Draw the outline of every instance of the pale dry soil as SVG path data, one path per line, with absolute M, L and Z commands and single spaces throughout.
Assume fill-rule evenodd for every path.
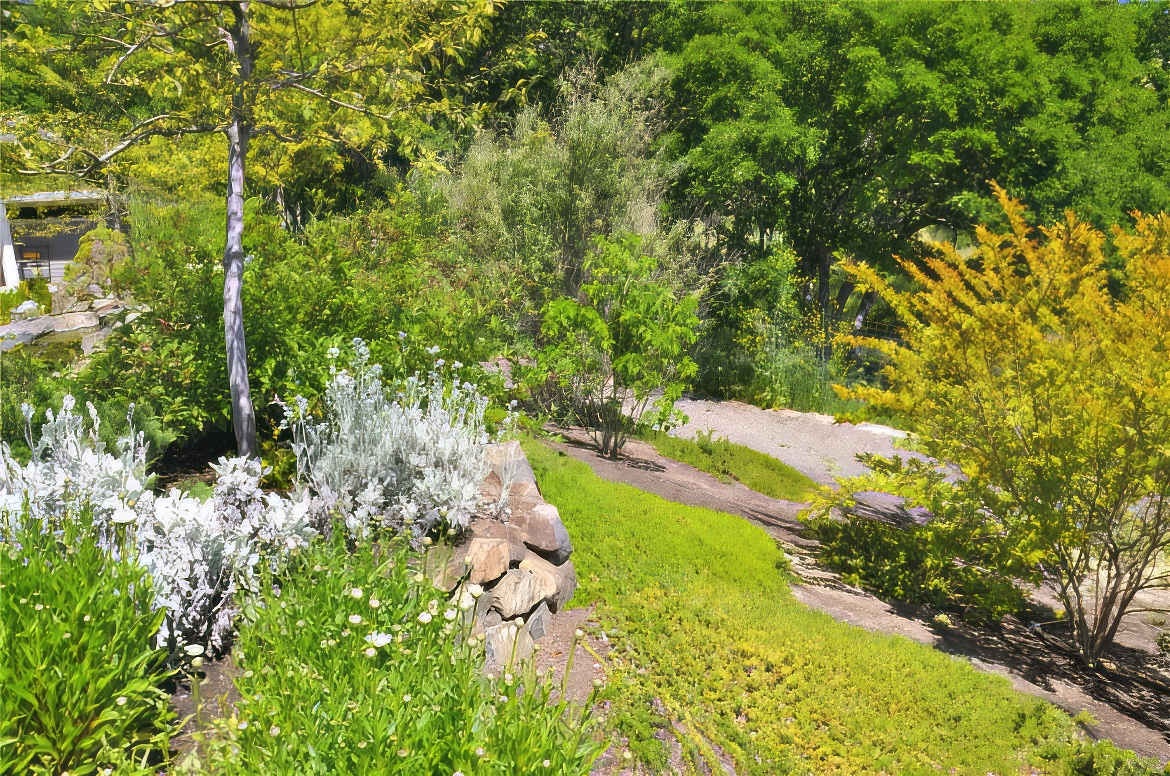
M 622 461 L 601 459 L 581 431 L 560 429 L 565 441 L 554 446 L 588 465 L 603 479 L 629 484 L 675 502 L 733 513 L 759 524 L 782 545 L 803 583 L 792 586 L 794 596 L 802 603 L 852 625 L 917 641 L 969 661 L 975 668 L 1005 677 L 1018 690 L 1036 695 L 1073 714 L 1088 712 L 1095 723 L 1085 727 L 1090 734 L 1165 763 L 1170 761 L 1170 686 L 1170 661 L 1159 653 L 1154 640 L 1163 628 L 1151 623 L 1150 614 L 1127 616 L 1109 660 L 1098 670 L 1083 669 L 1068 649 L 1067 637 L 1056 624 L 1030 629 L 1034 621 L 1048 621 L 1057 602 L 1049 590 L 1033 592 L 1034 611 L 978 628 L 957 622 L 948 628 L 933 624 L 934 611 L 926 607 L 888 603 L 848 585 L 817 562 L 816 543 L 800 535 L 799 504 L 767 498 L 738 483 L 727 484 L 692 467 L 658 455 L 652 446 L 634 439 L 628 443 Z M 679 403 L 691 422 L 671 432 L 686 438 L 703 429 L 776 458 L 821 483 L 832 486 L 835 477 L 861 475 L 866 469 L 855 457 L 860 452 L 908 455 L 896 445 L 905 433 L 882 426 L 835 424 L 830 416 L 762 409 L 738 403 L 688 399 Z M 1161 591 L 1145 594 L 1140 606 L 1170 606 L 1170 594 Z M 609 757 L 605 772 L 628 772 Z

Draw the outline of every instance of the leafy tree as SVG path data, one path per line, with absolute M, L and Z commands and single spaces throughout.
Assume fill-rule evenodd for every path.
M 1140 591 L 1170 582 L 1165 562 L 1170 544 L 1170 276 L 1170 215 L 1138 216 L 1133 235 L 1116 228 L 1112 246 L 1124 262 L 1124 287 L 1119 299 L 1109 294 L 1105 235 L 1069 212 L 1065 221 L 1035 232 L 1027 225 L 1021 205 L 996 188 L 1010 231 L 1004 234 L 978 228 L 978 251 L 967 259 L 950 244 L 936 244 L 938 254 L 920 266 L 906 259 L 900 265 L 920 284 L 917 292 L 897 292 L 864 263 L 854 269 L 858 281 L 876 288 L 906 323 L 905 342 L 867 341 L 889 354 L 888 390 L 859 388 L 851 394 L 903 414 L 917 423 L 924 453 L 958 465 L 987 509 L 1056 590 L 1069 615 L 1078 648 L 1085 662 L 1094 664 L 1112 642 L 1121 620 Z
M 695 340 L 697 297 L 693 295 L 679 297 L 661 275 L 658 261 L 640 250 L 640 239 L 632 235 L 615 242 L 599 237 L 596 252 L 584 266 L 588 280 L 581 288 L 582 301 L 566 297 L 546 305 L 542 333 L 549 343 L 540 353 L 540 367 L 565 390 L 571 415 L 591 434 L 602 454 L 616 460 L 630 433 L 645 419 L 644 414 L 653 401 L 653 415 L 658 423 L 670 422 L 674 404 L 697 370 L 687 351 Z
M 30 172 L 73 174 L 87 179 L 102 175 L 125 151 L 153 138 L 220 132 L 227 140 L 226 242 L 224 250 L 223 316 L 235 438 L 240 455 L 257 455 L 256 424 L 251 399 L 242 312 L 246 163 L 252 141 L 275 141 L 303 147 L 316 141 L 343 142 L 358 148 L 374 137 L 416 148 L 426 130 L 426 114 L 460 111 L 458 103 L 443 96 L 423 75 L 443 68 L 479 41 L 494 7 L 493 0 L 465 2 L 397 0 L 253 0 L 174 0 L 54 2 L 14 7 L 12 33 L 6 37 L 6 63 L 21 71 L 25 89 L 37 74 L 57 91 L 54 100 L 32 104 L 26 90 L 20 94 L 24 107 L 37 112 L 14 117 L 22 161 Z
M 1120 221 L 1133 209 L 1153 212 L 1170 207 L 1170 95 L 1165 53 L 1166 4 L 1041 3 L 945 4 L 912 1 L 870 3 L 724 3 L 705 6 L 671 60 L 675 75 L 670 116 L 678 124 L 677 150 L 688 162 L 673 199 L 684 214 L 696 209 L 719 221 L 725 245 L 751 260 L 777 239 L 794 248 L 809 286 L 806 294 L 827 338 L 855 289 L 849 274 L 833 271 L 844 256 L 884 265 L 890 256 L 921 253 L 920 231 L 937 226 L 953 238 L 967 239 L 974 225 L 999 216 L 985 191 L 992 177 L 1035 205 L 1037 218 L 1047 223 L 1071 207 L 1099 228 Z

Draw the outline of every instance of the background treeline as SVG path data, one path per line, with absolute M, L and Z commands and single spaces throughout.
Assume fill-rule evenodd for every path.
M 1069 208 L 1097 227 L 1132 224 L 1131 212 L 1170 210 L 1170 4 L 1163 3 L 617 3 L 515 2 L 494 7 L 477 34 L 417 68 L 411 119 L 386 126 L 356 120 L 340 130 L 309 111 L 281 116 L 282 126 L 304 130 L 296 137 L 257 136 L 249 153 L 244 307 L 253 393 L 269 451 L 281 414 L 273 399 L 320 392 L 329 349 L 361 336 L 384 366 L 408 372 L 427 364 L 434 346 L 449 363 L 529 355 L 540 343 L 540 310 L 550 300 L 579 294 L 598 239 L 636 235 L 668 284 L 684 292 L 701 291 L 696 388 L 711 395 L 838 413 L 860 411 L 828 387 L 878 380 L 871 351 L 831 345 L 840 332 L 897 337 L 896 319 L 871 292 L 858 290 L 843 267 L 864 260 L 896 287 L 910 288 L 893 257 L 915 258 L 932 238 L 970 245 L 975 224 L 1004 225 L 989 184 L 992 179 L 1029 205 L 1028 218 L 1047 224 Z M 128 255 L 114 282 L 151 311 L 109 339 L 107 350 L 80 366 L 63 355 L 5 354 L 0 430 L 7 441 L 20 437 L 22 400 L 46 406 L 66 390 L 95 401 L 113 419 L 133 397 L 158 449 L 180 439 L 205 439 L 230 429 L 222 319 L 225 141 L 215 134 L 153 138 L 119 156 L 90 178 L 116 191 L 126 207 L 114 224 L 128 234 Z M 45 29 L 70 29 L 65 4 L 37 3 L 5 8 L 3 110 L 19 131 L 78 115 L 96 126 L 119 121 L 75 76 L 97 60 L 44 44 Z M 29 164 L 18 143 L 0 144 L 5 190 L 65 188 L 68 180 L 17 175 Z M 121 110 L 153 115 L 179 99 L 162 88 L 129 88 Z

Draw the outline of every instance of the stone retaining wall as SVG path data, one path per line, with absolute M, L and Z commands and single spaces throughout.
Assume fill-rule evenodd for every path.
M 466 532 L 454 546 L 432 548 L 428 566 L 435 585 L 452 595 L 452 599 L 470 606 L 474 618 L 472 634 L 483 637 L 489 670 L 532 655 L 534 644 L 550 630 L 552 616 L 570 600 L 577 586 L 575 569 L 570 558 L 574 548 L 556 507 L 542 500 L 532 470 L 518 442 L 489 445 L 484 454 L 491 468 L 481 488 L 481 508 Z

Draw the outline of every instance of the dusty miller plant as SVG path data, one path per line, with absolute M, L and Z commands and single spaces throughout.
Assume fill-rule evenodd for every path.
M 58 414 L 48 410 L 39 441 L 32 445 L 32 408 L 25 406 L 26 432 L 34 455 L 26 465 L 14 459 L 6 445 L 0 442 L 0 535 L 12 536 L 22 527 L 56 531 L 69 520 L 93 531 L 100 545 L 113 554 L 133 553 L 154 578 L 155 606 L 167 610 L 157 641 L 174 652 L 187 645 L 199 645 L 212 654 L 222 651 L 230 635 L 237 591 L 251 587 L 258 563 L 277 564 L 284 551 L 304 544 L 310 535 L 307 502 L 260 491 L 260 462 L 238 458 L 219 460 L 214 499 L 208 502 L 174 491 L 157 498 L 150 488 L 154 478 L 146 473 L 146 447 L 142 435 L 132 431 L 117 442 L 117 456 L 107 451 L 98 436 L 99 422 L 95 410 L 89 406 L 90 423 L 73 412 L 75 400 L 67 395 Z
M 410 529 L 416 542 L 428 531 L 441 525 L 459 530 L 466 527 L 477 506 L 478 488 L 486 472 L 482 449 L 488 440 L 483 417 L 487 401 L 472 384 L 446 385 L 439 371 L 441 359 L 425 381 L 416 376 L 401 381 L 391 399 L 383 382 L 380 366 L 369 364 L 369 349 L 360 339 L 354 339 L 354 357 L 348 369 L 334 370 L 324 398 L 321 418 L 311 417 L 304 399 L 298 397 L 295 408 L 287 408 L 286 423 L 291 427 L 299 480 L 313 495 L 314 526 L 327 531 L 332 514 L 340 514 L 352 538 L 365 537 L 374 526 L 400 532 Z

